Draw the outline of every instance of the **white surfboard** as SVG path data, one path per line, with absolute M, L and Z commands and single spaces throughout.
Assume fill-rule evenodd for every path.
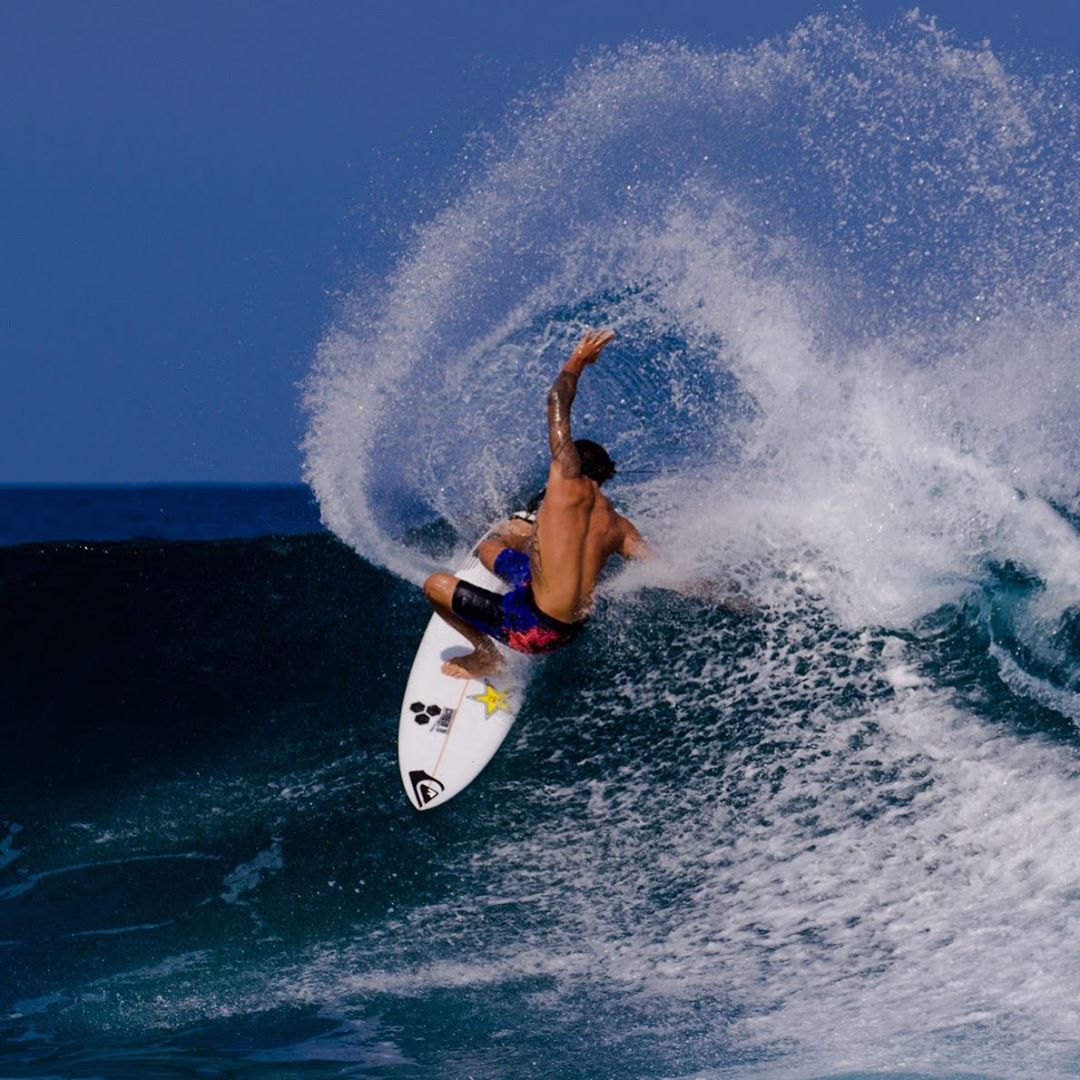
M 522 701 L 529 671 L 529 658 L 496 643 L 504 664 L 498 673 L 483 679 L 462 679 L 443 674 L 440 667 L 447 659 L 465 654 L 473 649 L 463 636 L 437 615 L 432 615 L 415 657 L 406 688 L 399 721 L 398 752 L 400 771 L 406 792 L 415 809 L 426 810 L 441 805 L 463 790 L 485 767 L 508 734 Z M 492 591 L 505 592 L 506 584 L 488 571 L 473 553 L 456 572 L 456 576 Z

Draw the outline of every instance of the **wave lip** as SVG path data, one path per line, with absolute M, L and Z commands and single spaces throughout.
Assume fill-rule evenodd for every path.
M 575 414 L 578 430 L 609 444 L 627 472 L 612 492 L 672 558 L 708 564 L 760 565 L 760 584 L 799 565 L 844 623 L 905 626 L 978 588 L 992 562 L 1016 560 L 1038 573 L 1061 612 L 1075 602 L 1077 542 L 1045 515 L 1046 503 L 1078 511 L 1080 391 L 1071 373 L 1078 342 L 1075 212 L 1080 174 L 1072 149 L 1078 109 L 1068 79 L 1011 74 L 987 46 L 967 47 L 915 12 L 878 33 L 851 16 L 813 17 L 789 35 L 744 50 L 718 53 L 670 43 L 631 45 L 584 62 L 560 90 L 538 94 L 511 114 L 489 152 L 463 176 L 460 191 L 414 230 L 393 273 L 349 297 L 321 346 L 307 390 L 306 472 L 329 527 L 366 557 L 417 583 L 433 564 L 400 541 L 406 531 L 439 517 L 469 538 L 545 470 L 543 395 L 564 354 L 585 325 L 612 324 L 621 335 L 583 382 Z

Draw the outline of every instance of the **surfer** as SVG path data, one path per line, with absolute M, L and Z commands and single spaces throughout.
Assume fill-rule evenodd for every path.
M 548 435 L 551 459 L 545 494 L 533 524 L 516 518 L 501 524 L 478 546 L 477 553 L 484 565 L 511 587 L 505 595 L 490 591 L 443 572 L 431 574 L 423 588 L 435 611 L 473 644 L 474 652 L 445 662 L 443 672 L 458 678 L 474 678 L 494 673 L 501 660 L 492 638 L 518 651 L 531 654 L 548 653 L 572 641 L 586 620 L 600 571 L 614 553 L 632 559 L 649 553 L 632 522 L 617 513 L 600 488 L 615 472 L 615 464 L 600 444 L 571 436 L 570 411 L 580 376 L 615 336 L 614 330 L 589 331 L 569 356 L 550 389 L 547 400 Z

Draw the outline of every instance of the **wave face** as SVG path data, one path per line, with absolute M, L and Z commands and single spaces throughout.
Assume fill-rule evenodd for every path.
M 416 588 L 363 562 L 328 535 L 243 541 L 78 543 L 0 548 L 5 728 L 0 773 L 0 1053 L 4 1076 L 349 1075 L 755 1076 L 808 1077 L 874 1075 L 1061 1076 L 1075 1075 L 1077 761 L 1080 739 L 1064 708 L 1080 661 L 1076 616 L 1048 666 L 1017 643 L 1035 581 L 1004 569 L 976 598 L 940 610 L 915 632 L 843 628 L 807 590 L 750 618 L 653 588 L 602 597 L 592 631 L 539 666 L 511 737 L 480 779 L 438 813 L 416 815 L 402 791 L 393 749 L 400 695 L 428 611 Z

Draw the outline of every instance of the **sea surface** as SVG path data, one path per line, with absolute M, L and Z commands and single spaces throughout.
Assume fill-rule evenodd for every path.
M 309 489 L 300 484 L 241 484 L 0 485 L 0 547 L 35 541 L 144 539 L 165 540 L 202 540 L 254 538 L 271 534 L 295 535 L 322 531 L 318 507 Z
M 1018 73 L 986 44 L 959 43 L 917 11 L 879 34 L 851 15 L 810 19 L 788 36 L 729 53 L 645 42 L 583 60 L 570 79 L 512 107 L 409 224 L 395 270 L 344 299 L 306 382 L 305 487 L 1 490 L 0 1077 L 393 1077 L 1056 1078 L 1080 1075 L 1080 307 L 1076 221 L 1080 112 L 1071 75 Z M 419 815 L 401 790 L 395 743 L 400 696 L 428 611 L 417 586 L 544 480 L 544 392 L 583 328 L 611 324 L 619 336 L 581 380 L 574 431 L 604 441 L 620 466 L 609 492 L 658 553 L 604 577 L 587 631 L 567 649 L 537 662 L 512 734 L 482 776 L 445 807 Z M 755 606 L 740 614 L 715 601 L 730 587 Z

